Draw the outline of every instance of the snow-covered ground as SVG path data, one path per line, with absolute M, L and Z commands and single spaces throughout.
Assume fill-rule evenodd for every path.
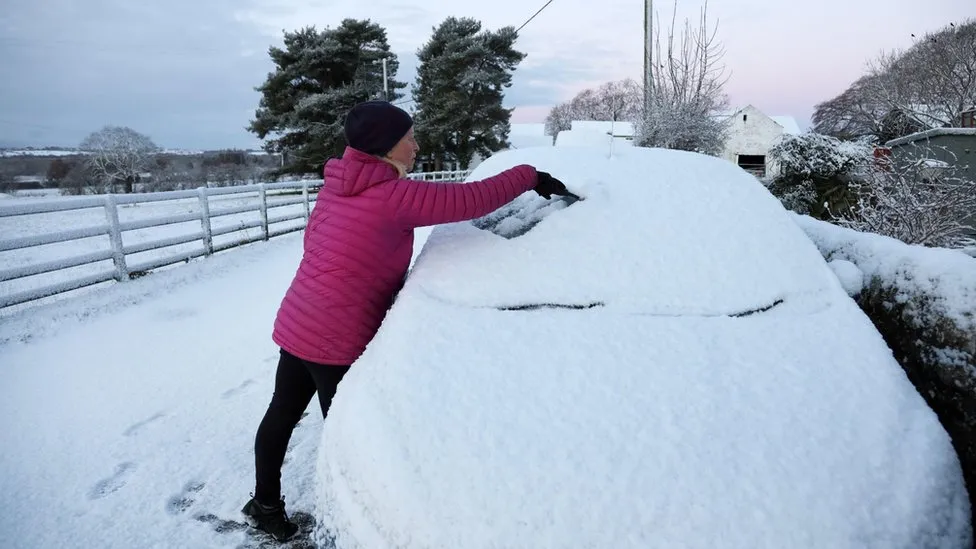
M 244 532 L 214 532 L 217 523 L 200 519 L 209 515 L 236 520 L 253 487 L 252 445 L 254 432 L 270 397 L 277 350 L 269 336 L 276 308 L 301 256 L 301 232 L 258 243 L 174 269 L 4 318 L 0 328 L 0 484 L 8 502 L 0 516 L 0 546 L 7 548 L 101 547 L 108 548 L 238 547 L 246 538 Z M 321 420 L 314 412 L 298 427 L 285 471 L 290 509 L 308 509 L 312 503 L 315 458 Z
M 0 239 L 4 240 L 103 225 L 107 223 L 104 207 L 84 209 L 7 217 L 0 217 Z M 0 252 L 0 262 L 6 269 L 52 261 L 112 249 L 108 234 L 71 241 Z M 0 294 L 10 294 L 63 282 L 68 279 L 112 271 L 114 267 L 110 260 L 8 281 L 0 282 Z M 198 198 L 118 205 L 119 222 L 155 219 L 182 214 L 200 215 L 200 204 Z M 260 214 L 256 211 L 212 217 L 221 211 L 247 205 L 258 207 L 257 193 L 213 196 L 209 199 L 212 230 L 227 228 L 260 220 Z M 123 232 L 123 244 L 127 246 L 196 233 L 202 229 L 199 220 Z M 127 255 L 127 265 L 133 265 L 169 256 L 177 256 L 204 249 L 201 240 Z M 305 210 L 302 204 L 272 208 L 276 202 L 295 195 L 275 196 L 268 193 L 269 217 L 300 214 Z M 246 228 L 212 238 L 215 246 L 257 236 L 261 228 Z M 73 201 L 73 197 L 6 200 L 0 206 Z M 299 219 L 272 225 L 272 231 L 301 226 L 305 221 Z M 46 299 L 50 301 L 64 299 L 65 294 Z M 74 291 L 78 293 L 90 292 L 91 288 Z M 3 309 L 0 316 L 11 312 Z M 101 285 L 115 284 L 110 282 Z
M 973 313 L 976 309 L 976 260 L 965 250 L 926 247 L 919 245 L 909 245 L 888 236 L 859 232 L 815 219 L 809 216 L 790 213 L 793 218 L 832 263 L 839 263 L 852 290 L 859 290 L 876 276 L 885 286 L 897 289 L 899 301 L 909 301 L 914 296 L 927 296 L 928 313 L 940 316 L 953 322 L 959 330 L 970 333 L 976 331 L 976 318 Z M 918 319 L 928 325 L 936 325 L 940 320 L 934 316 Z

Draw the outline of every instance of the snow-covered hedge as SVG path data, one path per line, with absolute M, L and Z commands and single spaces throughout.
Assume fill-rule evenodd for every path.
M 861 143 L 845 142 L 829 136 L 813 133 L 799 135 L 785 135 L 770 149 L 770 163 L 776 166 L 774 178 L 766 183 L 771 192 L 780 199 L 787 208 L 802 214 L 810 214 L 821 219 L 827 218 L 832 210 L 846 210 L 853 201 L 847 185 L 859 173 L 863 172 L 872 154 L 871 147 Z
M 971 496 L 976 490 L 976 258 L 957 250 L 909 245 L 890 237 L 855 231 L 802 215 L 792 214 L 799 225 L 817 246 L 846 288 L 873 322 L 916 387 L 936 413 L 951 436 L 964 469 Z
M 976 182 L 967 179 L 957 166 L 928 158 L 908 158 L 898 153 L 894 161 L 889 157 L 875 158 L 873 146 L 862 142 L 850 142 L 819 134 L 809 133 L 800 135 L 785 135 L 770 151 L 770 164 L 775 167 L 773 178 L 765 181 L 766 186 L 789 210 L 839 224 L 858 231 L 876 233 L 896 238 L 907 243 L 938 247 L 960 248 L 974 243 L 971 214 L 976 205 Z

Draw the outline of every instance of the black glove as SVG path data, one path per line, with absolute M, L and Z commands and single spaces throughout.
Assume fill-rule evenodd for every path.
M 537 171 L 537 183 L 533 190 L 541 196 L 547 199 L 551 199 L 552 195 L 569 196 L 576 196 L 567 190 L 563 183 L 546 172 L 541 171 Z

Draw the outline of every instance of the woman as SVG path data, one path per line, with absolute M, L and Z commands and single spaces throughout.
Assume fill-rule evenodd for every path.
M 304 234 L 304 256 L 280 306 L 271 337 L 281 347 L 273 396 L 255 438 L 256 487 L 252 498 L 242 510 L 252 524 L 281 541 L 293 536 L 299 528 L 287 518 L 281 496 L 280 474 L 290 436 L 316 391 L 325 418 L 339 382 L 374 336 L 403 283 L 413 252 L 414 228 L 474 219 L 492 212 L 532 188 L 541 196 L 570 195 L 562 182 L 527 165 L 517 166 L 486 180 L 464 184 L 434 183 L 404 179 L 414 164 L 418 147 L 414 137 L 411 117 L 403 110 L 385 101 L 370 101 L 355 106 L 346 117 L 344 130 L 348 145 L 341 159 L 330 159 L 325 166 L 324 182 Z

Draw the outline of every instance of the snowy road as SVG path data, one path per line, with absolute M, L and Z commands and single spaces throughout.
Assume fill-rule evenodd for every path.
M 0 515 L 0 546 L 13 549 L 68 547 L 253 547 L 242 531 L 215 532 L 216 523 L 202 520 L 207 514 L 236 521 L 253 485 L 253 435 L 271 395 L 277 348 L 269 337 L 276 309 L 301 256 L 302 232 L 255 244 L 188 265 L 16 315 L 0 316 L 0 489 L 7 503 Z M 312 510 L 315 457 L 322 420 L 314 408 L 296 431 L 282 475 L 289 510 Z

